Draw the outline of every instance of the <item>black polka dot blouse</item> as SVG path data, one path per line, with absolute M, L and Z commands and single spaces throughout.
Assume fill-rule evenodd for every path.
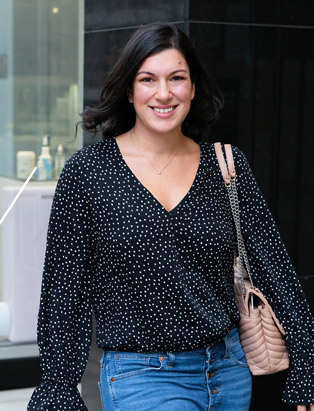
M 40 385 L 35 389 L 28 405 L 28 410 L 87 410 L 77 388 L 87 363 L 92 335 L 92 314 L 94 310 L 97 326 L 97 345 L 100 349 L 139 352 L 159 352 L 192 350 L 212 346 L 224 337 L 239 322 L 239 314 L 234 297 L 234 277 L 233 266 L 236 240 L 229 201 L 212 142 L 200 142 L 201 156 L 195 179 L 189 191 L 176 207 L 168 212 L 134 175 L 123 158 L 115 138 L 108 138 L 77 151 L 68 159 L 59 178 L 50 213 L 37 328 L 40 359 L 43 375 Z M 291 367 L 282 398 L 284 402 L 295 404 L 314 404 L 314 343 L 313 320 L 305 296 L 272 216 L 254 177 L 246 157 L 238 147 L 232 146 L 234 156 L 241 213 L 241 223 L 254 283 L 265 294 L 286 331 Z

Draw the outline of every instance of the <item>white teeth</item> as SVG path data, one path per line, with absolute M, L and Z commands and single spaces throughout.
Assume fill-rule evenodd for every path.
M 175 107 L 165 108 L 167 109 L 163 109 L 155 108 L 154 106 L 153 110 L 160 113 L 167 113 L 173 111 Z

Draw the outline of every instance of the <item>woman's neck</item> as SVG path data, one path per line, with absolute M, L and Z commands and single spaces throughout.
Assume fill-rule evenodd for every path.
M 186 139 L 189 137 L 184 136 L 181 129 L 172 131 L 168 133 L 157 133 L 152 130 L 148 130 L 140 126 L 135 125 L 129 132 L 132 139 L 138 146 L 142 148 L 142 151 L 154 153 L 160 155 L 171 152 L 175 150 L 180 146 L 186 143 Z

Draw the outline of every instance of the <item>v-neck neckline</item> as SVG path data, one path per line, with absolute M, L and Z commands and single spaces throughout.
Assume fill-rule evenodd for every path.
M 172 216 L 177 210 L 187 199 L 190 195 L 198 179 L 203 161 L 204 153 L 203 149 L 202 142 L 198 143 L 200 147 L 200 158 L 197 170 L 195 176 L 191 185 L 189 189 L 180 201 L 169 211 L 163 206 L 160 202 L 152 193 L 136 176 L 126 162 L 122 154 L 119 146 L 116 140 L 116 136 L 112 137 L 113 141 L 114 147 L 119 157 L 122 164 L 126 171 L 137 183 L 153 200 L 168 216 Z

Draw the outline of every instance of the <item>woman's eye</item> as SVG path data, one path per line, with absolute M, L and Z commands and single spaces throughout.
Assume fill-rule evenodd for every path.
M 143 82 L 151 82 L 152 80 L 152 78 L 144 78 L 139 81 Z
M 176 81 L 183 80 L 184 80 L 184 77 L 178 76 L 174 76 L 172 79 Z

